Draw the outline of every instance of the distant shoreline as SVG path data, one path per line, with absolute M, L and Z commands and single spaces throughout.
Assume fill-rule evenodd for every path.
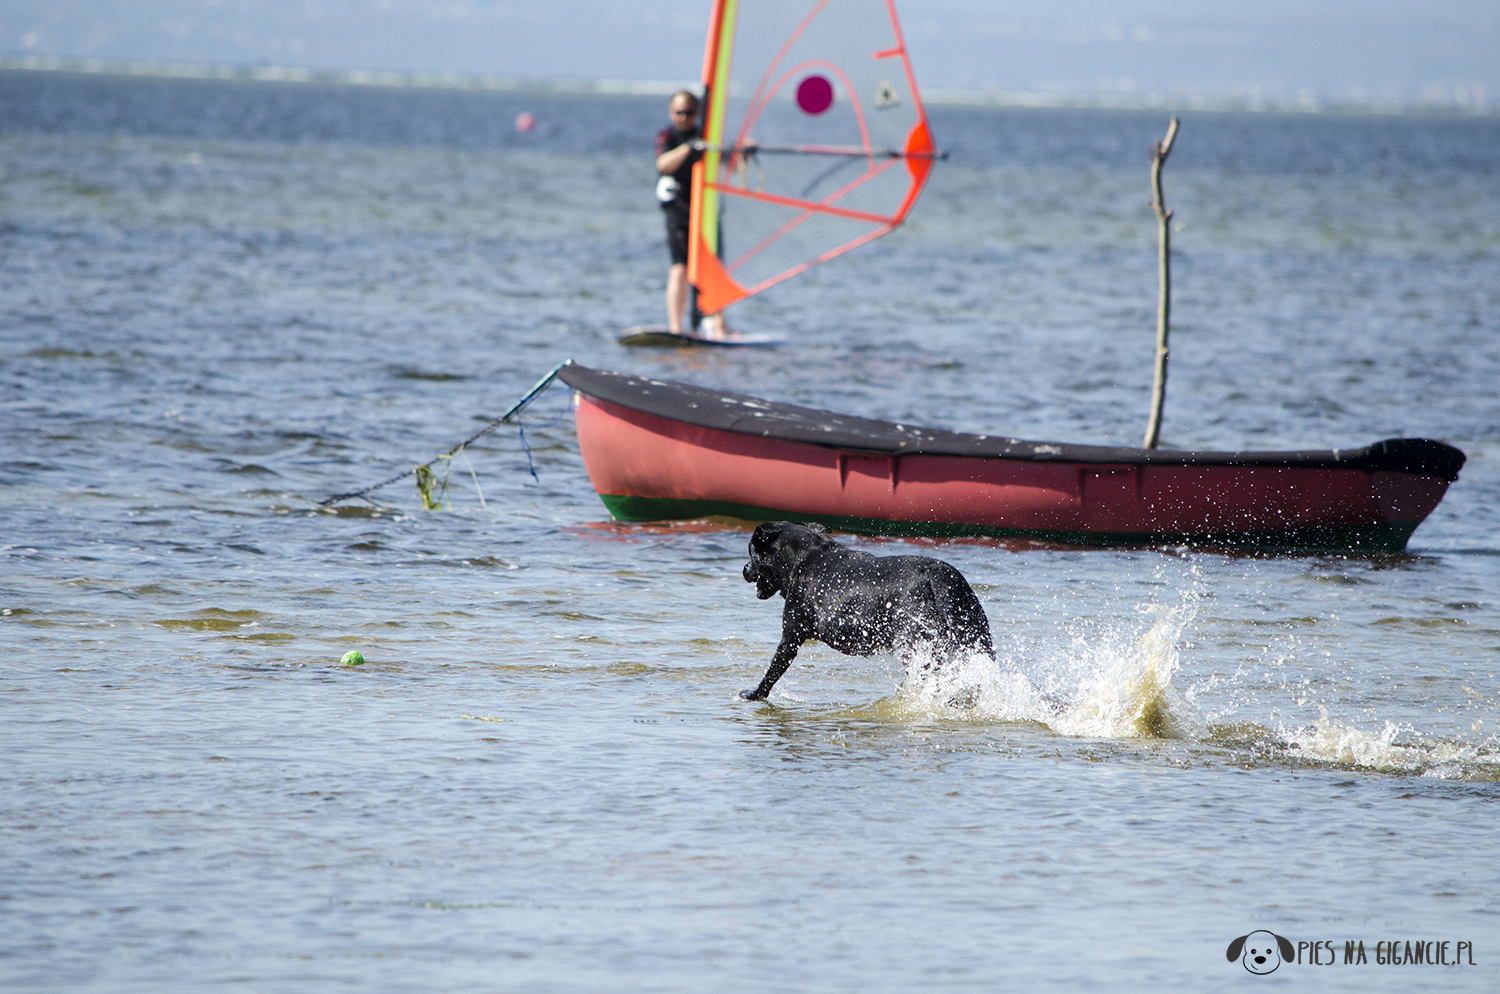
M 668 95 L 679 89 L 697 87 L 694 80 L 625 80 L 509 77 L 487 74 L 325 69 L 270 65 L 247 66 L 64 58 L 51 56 L 0 56 L 0 71 L 45 72 L 158 78 L 519 93 L 631 96 Z M 1126 110 L 1179 110 L 1217 112 L 1394 115 L 1493 116 L 1500 113 L 1500 106 L 1487 101 L 1411 102 L 1333 100 L 1313 97 L 1255 97 L 1185 94 L 1070 93 L 1034 91 L 971 91 L 936 88 L 922 92 L 923 102 L 930 106 Z

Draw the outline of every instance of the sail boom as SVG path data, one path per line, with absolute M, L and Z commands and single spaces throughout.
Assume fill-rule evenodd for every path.
M 757 144 L 735 145 L 709 145 L 705 143 L 701 145 L 704 150 L 734 155 L 777 154 L 794 154 L 851 157 L 923 159 L 947 159 L 947 153 L 942 151 L 910 151 L 898 149 L 871 149 L 854 146 L 807 145 L 765 145 Z

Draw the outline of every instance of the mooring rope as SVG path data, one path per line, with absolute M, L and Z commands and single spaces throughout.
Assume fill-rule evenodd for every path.
M 526 438 L 524 424 L 517 422 L 519 438 L 528 462 L 528 471 L 536 482 L 540 482 L 534 466 L 531 448 Z M 565 408 L 562 414 L 547 424 L 533 426 L 538 430 L 543 430 L 553 427 L 559 423 L 567 416 L 569 410 Z
M 439 484 L 431 468 L 433 463 L 446 460 L 450 473 L 453 457 L 462 451 L 467 461 L 467 446 L 495 430 L 518 414 L 548 386 L 563 368 L 571 364 L 573 360 L 566 360 L 552 369 L 506 412 L 466 439 L 429 461 L 398 473 L 382 481 L 359 490 L 333 495 L 319 502 L 319 506 L 331 506 L 346 500 L 359 498 L 369 500 L 368 494 L 411 475 L 415 476 L 425 509 L 434 510 L 441 508 L 441 497 L 433 498 L 432 489 Z M 522 442 L 528 454 L 528 465 L 534 478 L 536 474 L 531 462 L 530 450 L 525 441 L 523 429 Z M 442 495 L 446 495 L 448 474 L 446 472 L 441 483 Z M 565 411 L 552 425 L 567 415 Z

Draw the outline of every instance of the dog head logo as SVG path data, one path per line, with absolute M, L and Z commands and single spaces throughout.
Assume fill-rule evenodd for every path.
M 1259 930 L 1233 940 L 1225 953 L 1228 961 L 1240 960 L 1248 972 L 1260 975 L 1272 973 L 1280 966 L 1283 960 L 1295 959 L 1295 949 L 1288 939 L 1264 930 Z

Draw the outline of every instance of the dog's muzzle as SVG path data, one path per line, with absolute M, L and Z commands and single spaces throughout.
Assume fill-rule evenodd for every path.
M 774 596 L 778 589 L 768 576 L 764 575 L 753 559 L 744 566 L 743 573 L 744 581 L 756 584 L 756 594 L 759 599 L 768 599 Z

